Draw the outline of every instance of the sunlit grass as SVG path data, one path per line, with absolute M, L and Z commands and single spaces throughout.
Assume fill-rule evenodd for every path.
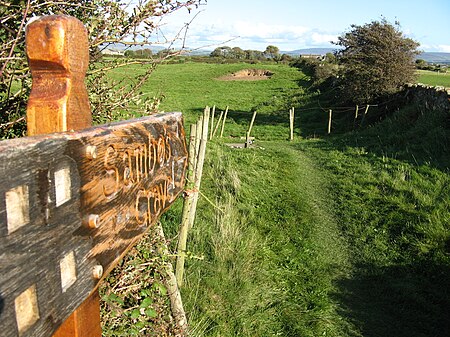
M 207 104 L 223 111 L 228 104 L 230 111 L 223 139 L 209 142 L 202 191 L 214 205 L 201 196 L 195 225 L 190 233 L 188 248 L 191 256 L 186 265 L 186 280 L 182 293 L 193 336 L 443 336 L 450 333 L 450 324 L 447 318 L 450 296 L 447 281 L 450 277 L 450 180 L 448 171 L 450 140 L 446 111 L 418 111 L 414 105 L 402 109 L 380 123 L 347 134 L 327 136 L 323 130 L 315 139 L 306 140 L 298 137 L 326 127 L 321 110 L 299 111 L 297 117 L 296 141 L 288 142 L 288 109 L 293 105 L 298 108 L 304 106 L 310 97 L 299 83 L 304 77 L 301 73 L 284 65 L 256 65 L 276 73 L 271 80 L 251 82 L 218 82 L 217 77 L 250 66 L 246 64 L 223 65 L 189 64 L 162 65 L 154 74 L 145 88 L 145 93 L 152 96 L 163 94 L 162 109 L 166 111 L 183 111 L 187 125 L 195 120 Z M 167 235 L 175 247 L 183 200 L 179 200 L 162 219 Z M 253 132 L 256 149 L 232 149 L 223 144 L 243 137 L 254 109 L 258 111 Z M 127 71 L 141 71 L 138 67 L 117 71 L 117 77 L 126 76 Z
M 438 72 L 434 71 L 418 70 L 419 77 L 418 78 L 416 82 L 434 86 L 439 86 L 450 87 L 450 72 Z

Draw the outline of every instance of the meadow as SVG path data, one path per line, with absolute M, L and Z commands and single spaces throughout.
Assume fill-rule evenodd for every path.
M 435 110 L 419 115 L 413 106 L 404 107 L 381 122 L 348 132 L 326 134 L 327 114 L 316 105 L 321 96 L 308 91 L 308 78 L 298 70 L 287 65 L 267 64 L 221 64 L 181 63 L 159 66 L 143 90 L 149 95 L 163 97 L 160 108 L 165 111 L 183 111 L 186 127 L 197 119 L 207 104 L 221 110 L 229 106 L 229 115 L 223 139 L 215 139 L 208 144 L 202 189 L 204 197 L 200 198 L 196 221 L 188 241 L 189 253 L 182 296 L 193 336 L 450 336 L 448 313 L 450 306 L 450 179 L 449 172 L 450 130 L 444 127 L 449 112 Z M 219 81 L 219 77 L 244 68 L 263 68 L 274 72 L 272 79 L 257 81 Z M 175 248 L 181 216 L 181 199 L 161 219 L 171 250 Z M 137 315 L 121 322 L 122 328 L 105 322 L 104 334 L 108 336 L 124 336 L 136 334 L 134 324 L 144 324 Z M 252 134 L 256 138 L 253 149 L 235 149 L 225 143 L 241 141 L 254 110 L 258 112 Z M 297 109 L 295 139 L 289 142 L 288 109 L 293 106 Z M 133 254 L 152 258 L 151 244 L 142 242 Z M 119 307 L 121 292 L 111 279 L 107 291 Z M 117 79 L 142 70 L 136 66 L 115 71 Z M 140 276 L 135 274 L 129 278 L 137 282 Z
M 417 82 L 429 85 L 436 86 L 441 86 L 449 88 L 450 86 L 450 72 L 441 72 L 422 70 L 418 70 L 418 78 Z

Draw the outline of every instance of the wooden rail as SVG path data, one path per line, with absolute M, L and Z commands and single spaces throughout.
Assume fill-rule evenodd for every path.
M 49 16 L 40 18 L 27 26 L 27 53 L 33 78 L 33 86 L 27 111 L 28 133 L 34 136 L 0 142 L 0 331 L 2 336 L 83 336 L 94 337 L 101 336 L 97 288 L 100 282 L 121 258 L 171 204 L 184 188 L 184 178 L 187 162 L 187 151 L 181 113 L 168 113 L 92 128 L 90 111 L 84 81 L 88 58 L 87 32 L 78 20 L 67 16 Z

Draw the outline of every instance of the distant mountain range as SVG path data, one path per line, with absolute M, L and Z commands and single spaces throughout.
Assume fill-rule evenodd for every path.
M 301 49 L 290 51 L 280 51 L 281 54 L 285 54 L 293 56 L 306 55 L 324 55 L 328 53 L 332 53 L 337 49 L 331 48 L 308 48 L 306 49 Z
M 417 56 L 417 59 L 422 59 L 429 63 L 435 63 L 450 64 L 450 53 L 438 52 L 424 52 Z M 280 53 L 294 56 L 305 55 L 324 55 L 328 53 L 332 53 L 337 49 L 329 48 L 310 48 L 306 49 L 301 49 L 290 51 L 281 51 Z
M 422 54 L 418 55 L 417 59 L 422 59 L 429 63 L 435 63 L 450 64 L 450 53 L 436 52 L 423 52 Z

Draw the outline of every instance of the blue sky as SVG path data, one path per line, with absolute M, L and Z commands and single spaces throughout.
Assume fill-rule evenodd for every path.
M 373 0 L 369 1 L 359 0 L 271 0 L 208 0 L 206 5 L 200 7 L 199 11 L 192 11 L 190 15 L 184 8 L 166 19 L 162 31 L 169 36 L 178 31 L 183 24 L 188 22 L 198 13 L 194 20 L 190 24 L 186 40 L 186 47 L 212 49 L 221 45 L 238 46 L 244 49 L 264 50 L 267 45 L 274 45 L 285 51 L 305 48 L 322 47 L 333 47 L 330 41 L 349 29 L 351 24 L 362 25 L 384 17 L 390 22 L 399 21 L 404 34 L 419 42 L 421 50 L 430 51 L 450 52 L 450 0 Z

